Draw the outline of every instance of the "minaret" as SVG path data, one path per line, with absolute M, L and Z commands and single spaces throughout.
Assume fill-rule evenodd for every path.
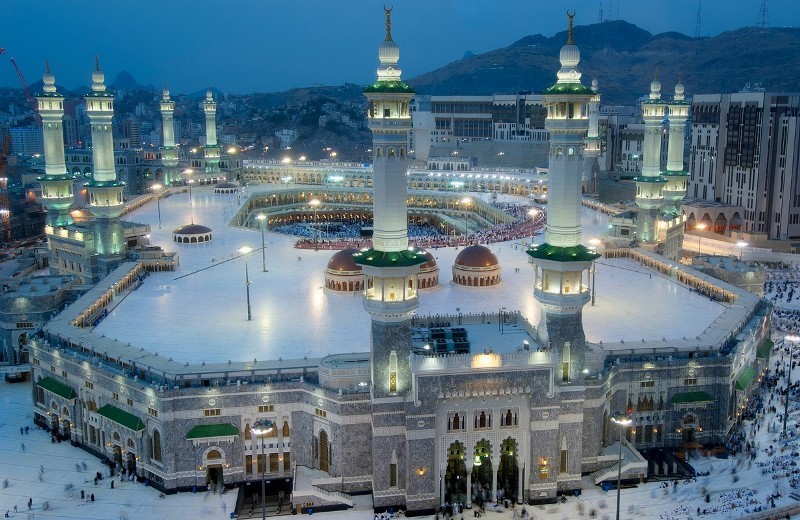
M 585 140 L 583 172 L 583 185 L 587 193 L 597 193 L 597 175 L 599 171 L 599 165 L 598 160 L 601 149 L 601 141 L 599 135 L 599 113 L 600 97 L 597 79 L 593 79 L 591 89 L 594 94 L 590 100 L 588 105 L 589 115 L 589 129 Z
M 46 70 L 43 76 L 43 92 L 37 96 L 38 106 L 38 111 L 42 119 L 45 162 L 45 175 L 37 178 L 42 190 L 42 203 L 48 208 L 48 225 L 53 227 L 66 225 L 72 223 L 68 210 L 74 201 L 73 184 L 73 178 L 66 169 L 62 120 L 64 113 L 64 97 L 57 92 L 54 75 L 50 71 L 49 62 L 46 62 Z
M 174 170 L 178 163 L 178 151 L 175 145 L 174 134 L 174 123 L 173 118 L 174 114 L 175 104 L 171 99 L 169 90 L 165 87 L 162 93 L 162 99 L 160 102 L 160 108 L 162 116 L 162 134 L 163 142 L 160 151 L 162 164 L 165 166 L 166 175 L 162 182 L 168 184 L 173 176 L 175 175 Z
M 637 190 L 635 201 L 639 209 L 637 219 L 637 240 L 646 243 L 655 243 L 658 238 L 658 226 L 660 211 L 663 201 L 662 191 L 666 180 L 661 176 L 660 163 L 662 122 L 665 115 L 665 104 L 661 99 L 661 84 L 658 80 L 657 73 L 651 84 L 650 98 L 642 103 L 642 109 L 645 126 L 643 149 L 644 158 L 641 174 L 634 178 Z
M 547 110 L 545 126 L 550 136 L 549 163 L 548 216 L 544 244 L 531 247 L 527 252 L 536 268 L 534 296 L 541 306 L 542 314 L 537 330 L 540 341 L 550 349 L 556 369 L 556 381 L 563 385 L 582 385 L 585 354 L 585 338 L 582 322 L 582 308 L 590 299 L 589 283 L 584 283 L 584 275 L 598 256 L 581 244 L 581 176 L 583 160 L 583 148 L 589 127 L 589 104 L 596 93 L 581 84 L 577 66 L 580 60 L 580 51 L 571 38 L 574 12 L 568 12 L 569 22 L 568 41 L 560 52 L 561 68 L 557 75 L 557 83 L 543 92 L 543 102 Z
M 216 118 L 217 104 L 214 100 L 212 92 L 208 88 L 203 106 L 206 122 L 205 126 L 206 132 L 206 143 L 204 148 L 205 168 L 205 173 L 216 173 L 220 171 L 219 165 L 220 159 L 220 147 L 217 143 Z
M 409 103 L 415 91 L 401 81 L 401 72 L 398 67 L 399 49 L 391 36 L 391 9 L 386 9 L 386 37 L 379 49 L 380 66 L 377 71 L 378 80 L 364 90 L 368 103 L 368 122 L 373 135 L 373 163 L 374 223 L 373 248 L 357 253 L 354 259 L 362 268 L 366 278 L 366 289 L 363 299 L 364 308 L 371 315 L 371 367 L 373 412 L 380 412 L 373 421 L 373 490 L 376 494 L 375 507 L 404 504 L 406 498 L 396 490 L 406 488 L 407 464 L 404 433 L 385 433 L 405 427 L 404 397 L 411 389 L 411 318 L 418 307 L 417 276 L 419 265 L 427 261 L 424 255 L 409 249 L 407 231 L 407 196 L 406 161 L 408 136 L 412 126 Z M 396 463 L 389 463 L 394 452 Z
M 112 262 L 121 258 L 125 251 L 124 238 L 119 218 L 124 208 L 123 192 L 125 184 L 116 179 L 112 129 L 112 120 L 114 113 L 114 97 L 106 89 L 104 82 L 104 75 L 99 66 L 99 60 L 96 59 L 96 68 L 92 75 L 92 90 L 85 96 L 87 113 L 90 121 L 93 152 L 93 180 L 88 184 L 89 208 L 96 218 L 95 247 L 103 262 Z
M 669 130 L 667 165 L 667 169 L 662 175 L 667 182 L 663 189 L 664 201 L 662 212 L 677 215 L 681 214 L 682 199 L 685 198 L 689 174 L 683 169 L 685 124 L 689 114 L 690 105 L 685 101 L 684 86 L 680 80 L 676 83 L 673 101 L 667 104 L 670 125 Z

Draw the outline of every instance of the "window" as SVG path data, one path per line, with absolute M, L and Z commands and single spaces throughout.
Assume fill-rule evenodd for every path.
M 157 417 L 158 415 L 158 413 L 156 409 L 152 408 L 148 408 L 148 413 L 150 416 Z
M 259 406 L 258 407 L 258 413 L 262 413 L 273 412 L 274 410 L 274 405 L 261 405 Z
M 115 392 L 113 392 L 112 395 L 112 399 L 119 401 L 119 394 Z
M 245 471 L 247 475 L 251 475 L 252 473 L 252 466 L 253 460 L 252 455 L 247 455 L 245 458 Z
M 85 380 L 85 387 L 89 389 L 93 389 L 94 387 L 93 383 L 92 382 L 87 380 L 86 382 Z
M 151 458 L 158 462 L 162 462 L 162 457 L 161 438 L 159 430 L 153 430 L 152 439 L 152 449 Z
M 37 358 L 33 358 L 33 364 L 37 366 L 40 366 L 40 360 Z
M 67 378 L 68 376 L 67 371 L 63 370 L 62 369 L 61 374 L 63 378 Z
M 50 371 L 53 373 L 57 372 L 56 371 L 56 367 L 52 365 L 50 367 Z
M 222 415 L 221 414 L 221 409 L 215 409 L 205 409 L 204 412 L 204 416 L 209 417 L 213 417 Z
M 561 450 L 560 457 L 560 471 L 561 473 L 565 473 L 567 472 L 568 460 L 568 451 L 566 450 Z
M 644 388 L 652 388 L 655 386 L 655 382 L 653 381 L 645 381 L 641 382 L 641 387 Z
M 696 385 L 697 383 L 697 379 L 695 378 L 685 378 L 684 380 L 684 384 L 687 385 Z
M 390 487 L 397 487 L 397 464 L 392 463 L 394 464 L 390 464 L 389 469 L 389 483 Z
M 315 415 L 320 416 L 318 417 L 326 418 L 327 416 L 327 412 L 323 410 L 319 409 L 315 409 Z
M 127 398 L 126 401 L 128 405 L 129 406 L 133 406 L 133 400 L 129 398 Z
M 549 478 L 549 463 L 547 458 L 543 457 L 540 460 L 539 471 L 539 475 L 540 479 L 544 479 Z

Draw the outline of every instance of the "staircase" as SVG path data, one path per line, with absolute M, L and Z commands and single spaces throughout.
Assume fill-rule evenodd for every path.
M 623 457 L 622 464 L 622 474 L 638 473 L 647 474 L 648 465 L 646 460 L 628 441 L 623 439 L 623 448 L 622 453 Z M 612 466 L 595 471 L 591 475 L 594 483 L 599 484 L 605 481 L 616 480 L 619 474 L 619 470 L 620 462 L 616 462 Z M 619 444 L 616 443 L 603 449 L 603 455 L 619 454 Z

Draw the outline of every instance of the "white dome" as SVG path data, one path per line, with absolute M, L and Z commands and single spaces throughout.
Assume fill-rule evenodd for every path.
M 651 91 L 649 96 L 651 100 L 656 100 L 661 98 L 660 89 L 661 91 L 661 85 L 660 81 L 656 78 L 651 83 L 650 87 Z
M 680 101 L 684 100 L 685 96 L 685 88 L 683 84 L 679 82 L 675 86 L 675 97 L 674 95 L 675 100 Z
M 206 101 L 213 101 L 213 95 L 210 89 L 208 89 L 206 93 Z
M 580 61 L 580 50 L 576 45 L 572 44 L 567 44 L 562 47 L 560 51 L 559 58 L 562 67 L 573 67 L 577 66 Z
M 596 79 L 592 79 L 591 86 L 591 90 L 596 93 L 598 91 L 599 87 L 599 83 L 597 79 L 595 78 Z
M 45 73 L 43 75 L 42 80 L 44 85 L 42 90 L 45 92 L 56 92 L 55 84 L 55 80 L 54 76 L 50 71 L 48 62 Z
M 394 65 L 398 63 L 399 59 L 399 46 L 392 40 L 384 40 L 379 47 L 379 58 L 382 65 Z

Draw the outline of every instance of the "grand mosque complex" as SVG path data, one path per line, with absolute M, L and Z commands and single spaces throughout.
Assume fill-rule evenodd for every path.
M 581 204 L 581 185 L 597 154 L 597 91 L 581 84 L 580 51 L 572 39 L 572 15 L 556 82 L 542 94 L 550 140 L 545 231 L 533 239 L 417 250 L 409 241 L 408 222 L 423 221 L 475 233 L 512 220 L 488 195 L 440 192 L 406 174 L 412 88 L 403 83 L 388 10 L 376 81 L 365 89 L 373 141 L 371 170 L 354 168 L 339 174 L 349 180 L 338 184 L 282 182 L 282 176 L 253 172 L 249 184 L 220 183 L 174 188 L 130 202 L 114 172 L 111 124 L 114 106 L 98 62 L 86 100 L 93 138 L 93 176 L 85 191 L 86 210 L 74 213 L 76 189 L 65 165 L 61 121 L 64 101 L 48 68 L 39 102 L 46 142 L 46 174 L 39 179 L 50 219 L 46 230 L 53 275 L 93 286 L 25 341 L 32 370 L 35 420 L 88 451 L 117 462 L 163 491 L 259 482 L 265 473 L 269 494 L 290 493 L 294 507 L 347 507 L 355 494 L 371 493 L 375 508 L 427 512 L 445 503 L 510 499 L 520 503 L 553 501 L 558 493 L 579 490 L 589 475 L 595 485 L 622 475 L 625 480 L 675 473 L 678 463 L 670 450 L 719 445 L 737 421 L 769 360 L 769 305 L 752 294 L 674 261 L 675 232 L 684 226 L 679 204 L 686 190 L 682 147 L 669 140 L 668 171 L 659 172 L 662 118 L 686 121 L 682 84 L 671 101 L 661 100 L 661 83 L 654 81 L 645 108 L 645 163 L 637 183 L 637 212 L 632 225 L 640 248 L 604 241 L 614 220 Z M 372 215 L 373 233 L 352 251 L 294 247 L 297 238 L 270 230 L 276 222 L 299 222 L 317 216 Z M 221 179 L 213 95 L 204 101 L 207 125 L 204 170 L 196 172 L 197 179 Z M 169 124 L 174 106 L 165 90 L 161 106 L 166 130 L 160 156 L 166 172 L 179 162 Z M 295 475 L 302 466 L 319 470 L 319 478 L 301 484 Z M 529 197 L 506 193 L 499 201 L 530 206 Z

